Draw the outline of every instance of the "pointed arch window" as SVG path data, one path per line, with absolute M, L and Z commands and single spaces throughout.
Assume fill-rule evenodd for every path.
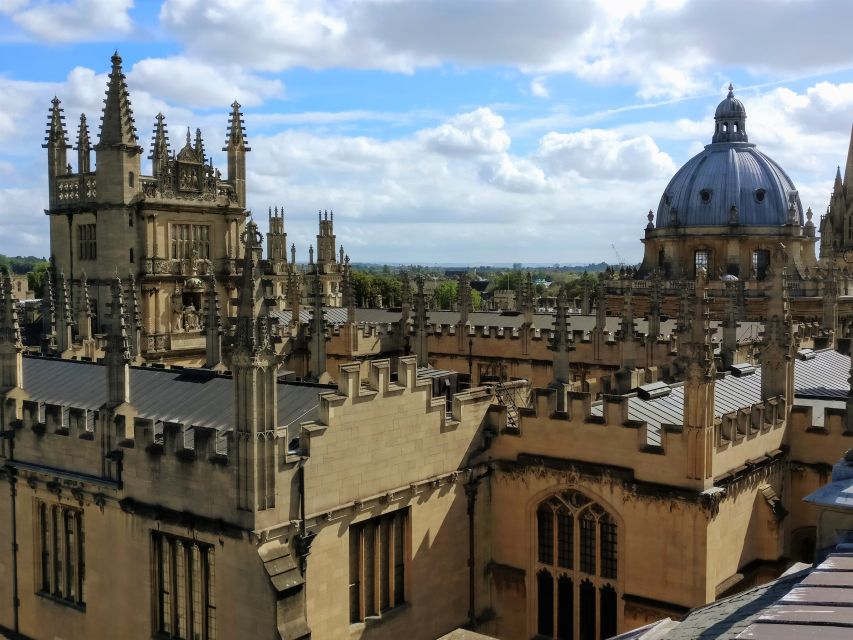
M 618 604 L 620 596 L 618 582 L 618 526 L 612 515 L 600 505 L 578 491 L 570 490 L 551 497 L 541 503 L 536 511 L 537 543 L 535 578 L 537 595 L 536 631 L 538 637 L 565 640 L 597 640 L 615 635 L 618 625 Z

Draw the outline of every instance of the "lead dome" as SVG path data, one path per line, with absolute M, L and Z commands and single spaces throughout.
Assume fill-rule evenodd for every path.
M 734 96 L 734 90 L 730 84 L 728 94 L 715 109 L 715 126 L 711 144 L 687 162 L 672 178 L 661 197 L 656 218 L 656 228 L 721 226 L 733 224 L 768 227 L 803 224 L 803 210 L 796 187 L 783 168 L 749 142 L 746 130 L 746 109 L 742 102 Z

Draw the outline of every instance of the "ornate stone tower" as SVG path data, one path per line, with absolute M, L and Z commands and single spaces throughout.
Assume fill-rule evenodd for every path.
M 225 315 L 231 315 L 240 257 L 239 239 L 245 223 L 245 155 L 248 150 L 240 106 L 232 106 L 226 150 L 229 162 L 229 179 L 225 180 L 207 156 L 200 130 L 188 130 L 185 144 L 175 153 L 171 148 L 165 117 L 157 114 L 150 148 L 151 175 L 140 175 L 141 152 L 120 55 L 113 55 L 93 167 L 91 161 L 89 133 L 86 118 L 81 115 L 77 139 L 77 172 L 73 172 L 67 162 L 65 131 L 59 99 L 53 100 L 46 143 L 50 192 L 51 256 L 55 262 L 54 277 L 64 272 L 72 295 L 82 295 L 82 274 L 88 275 L 92 332 L 102 332 L 109 324 L 110 291 L 115 273 L 130 274 L 126 299 L 132 306 L 129 328 L 132 358 L 188 364 L 197 361 L 206 348 L 201 316 L 207 291 L 202 278 L 215 275 L 220 299 L 226 304 Z M 73 355 L 93 357 L 73 346 Z M 55 333 L 55 323 L 51 321 L 44 333 Z

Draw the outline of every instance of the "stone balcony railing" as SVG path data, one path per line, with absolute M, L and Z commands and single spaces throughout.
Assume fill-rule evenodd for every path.
M 97 197 L 97 186 L 95 173 L 89 173 L 85 174 L 77 174 L 56 178 L 56 196 L 59 205 L 67 205 L 90 202 L 94 201 Z

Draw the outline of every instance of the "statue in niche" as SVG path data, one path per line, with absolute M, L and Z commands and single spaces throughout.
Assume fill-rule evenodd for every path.
M 184 308 L 183 317 L 184 331 L 189 332 L 200 331 L 200 323 L 199 316 L 194 306 L 192 305 Z

